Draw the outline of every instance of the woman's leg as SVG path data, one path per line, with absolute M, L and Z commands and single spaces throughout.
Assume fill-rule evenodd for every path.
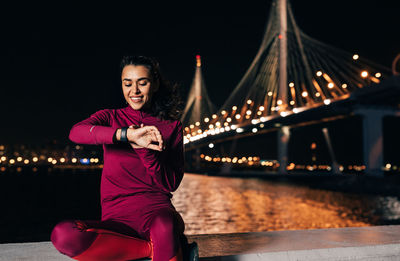
M 169 208 L 164 208 L 153 211 L 147 228 L 153 247 L 153 260 L 156 261 L 171 261 L 169 260 L 179 261 L 183 260 L 183 249 L 183 245 L 186 238 L 183 234 L 184 230 L 184 223 L 182 218 L 176 210 Z
M 51 240 L 56 249 L 62 253 L 76 260 L 127 260 L 143 258 L 152 256 L 152 247 L 150 242 L 139 238 L 130 236 L 125 233 L 119 233 L 124 228 L 124 224 L 116 222 L 108 223 L 105 221 L 92 221 L 66 220 L 57 224 L 54 228 L 51 235 Z M 116 229 L 111 229 L 113 227 Z

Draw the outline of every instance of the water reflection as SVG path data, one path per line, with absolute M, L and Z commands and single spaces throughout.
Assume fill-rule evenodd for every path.
M 362 195 L 340 192 L 329 191 L 267 181 L 256 179 L 247 179 L 220 177 L 214 177 L 186 174 L 179 189 L 174 193 L 173 202 L 176 208 L 184 218 L 186 225 L 186 234 L 221 233 L 268 231 L 277 230 L 310 229 L 325 228 L 367 226 L 380 224 L 386 220 L 400 220 L 400 202 L 398 197 L 384 197 L 369 195 Z

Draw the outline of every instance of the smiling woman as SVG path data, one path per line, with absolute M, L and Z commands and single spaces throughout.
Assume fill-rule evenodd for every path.
M 121 66 L 121 77 L 123 94 L 126 101 L 133 108 L 137 110 L 142 109 L 146 111 L 152 111 L 152 116 L 168 119 L 177 119 L 181 117 L 183 103 L 179 94 L 177 85 L 171 83 L 162 77 L 158 62 L 147 57 L 141 56 L 126 56 L 122 59 Z
M 183 135 L 182 123 L 178 120 L 181 113 L 180 100 L 175 86 L 170 84 L 161 77 L 158 63 L 151 58 L 140 56 L 128 56 L 123 58 L 121 65 L 121 73 L 122 91 L 128 106 L 120 109 L 102 109 L 72 127 L 69 137 L 74 143 L 89 144 L 102 144 L 104 151 L 104 163 L 101 182 L 101 199 L 102 215 L 101 220 L 63 220 L 54 227 L 51 236 L 51 241 L 60 252 L 77 260 L 129 260 L 150 257 L 154 260 L 187 260 L 198 256 L 196 243 L 188 244 L 184 231 L 185 227 L 184 221 L 171 202 L 172 194 L 179 186 L 184 174 Z

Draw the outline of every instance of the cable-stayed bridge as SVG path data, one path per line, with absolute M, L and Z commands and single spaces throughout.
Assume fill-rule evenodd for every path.
M 362 138 L 362 164 L 357 167 L 369 174 L 381 175 L 384 167 L 383 156 L 383 138 L 382 121 L 387 116 L 399 115 L 400 79 L 391 75 L 391 70 L 367 60 L 357 54 L 347 52 L 321 42 L 305 34 L 297 25 L 289 2 L 285 0 L 274 0 L 272 5 L 261 46 L 249 68 L 220 109 L 215 110 L 207 94 L 201 73 L 201 58 L 197 57 L 196 72 L 182 121 L 185 127 L 185 148 L 195 160 L 197 165 L 202 161 L 219 162 L 225 171 L 229 171 L 232 165 L 244 163 L 248 166 L 266 164 L 277 167 L 282 174 L 293 168 L 293 163 L 288 162 L 289 144 L 292 132 L 299 126 L 317 125 L 323 122 L 339 121 L 348 118 L 361 118 L 361 129 L 359 134 Z M 276 131 L 276 161 L 262 161 L 260 157 L 242 157 L 234 155 L 238 140 L 250 136 L 261 135 L 272 131 Z M 323 127 L 321 132 L 331 161 L 329 168 L 333 173 L 341 173 L 344 167 L 337 160 L 336 144 L 331 141 L 329 128 Z M 230 148 L 225 147 L 213 156 L 202 153 L 202 148 L 212 147 L 224 143 L 230 143 Z

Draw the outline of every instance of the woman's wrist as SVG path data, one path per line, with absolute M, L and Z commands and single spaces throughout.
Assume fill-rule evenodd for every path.
M 121 128 L 117 129 L 114 136 L 117 141 L 120 141 L 121 135 L 121 129 L 119 129 Z
M 128 128 L 118 128 L 115 133 L 115 135 L 114 135 L 116 140 L 119 141 L 125 142 L 129 142 L 129 140 L 127 138 L 127 134 Z

